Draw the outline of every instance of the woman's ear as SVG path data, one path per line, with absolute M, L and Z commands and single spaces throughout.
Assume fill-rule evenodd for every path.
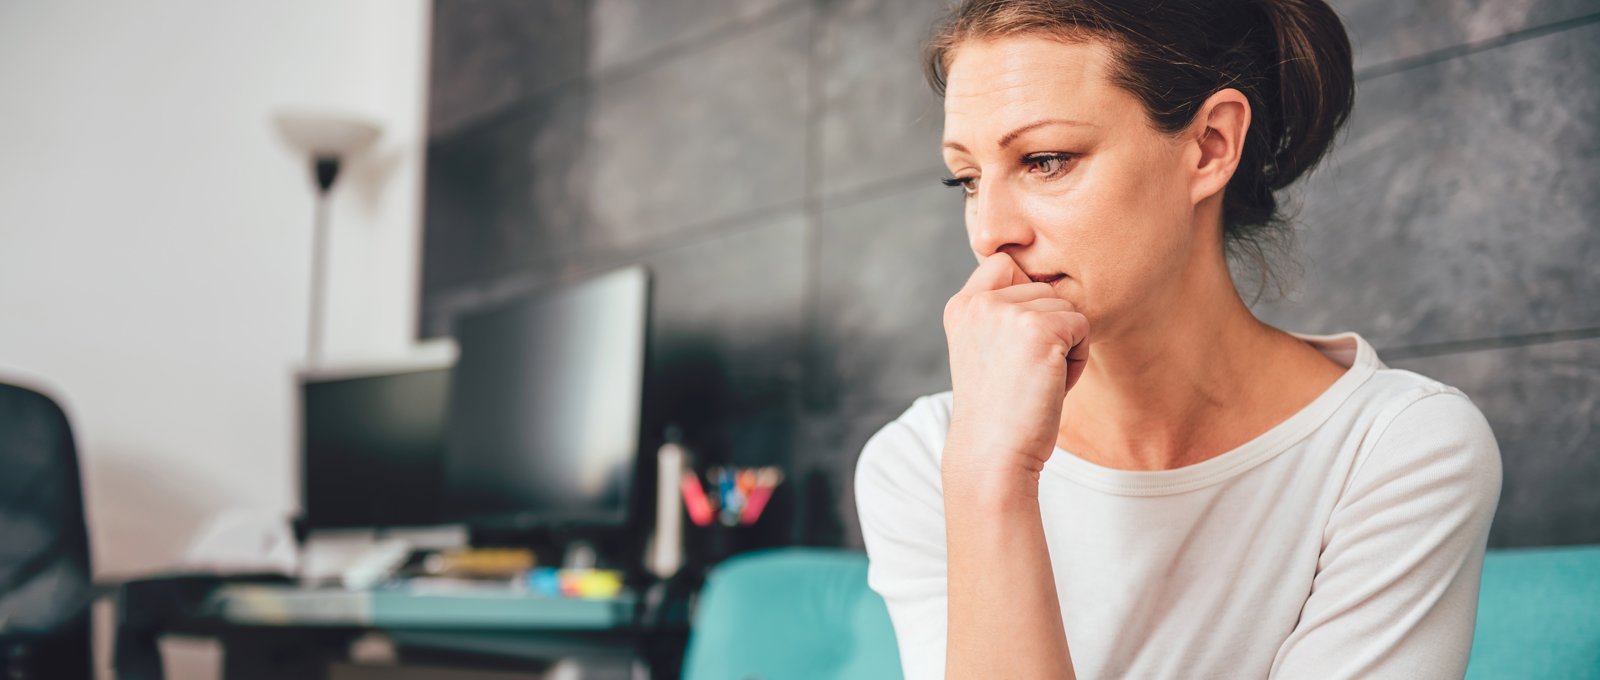
M 1221 194 L 1238 165 L 1252 115 L 1246 97 L 1236 89 L 1226 88 L 1213 94 L 1204 102 L 1191 127 L 1190 139 L 1198 153 L 1191 182 L 1191 202 L 1198 204 L 1212 196 Z

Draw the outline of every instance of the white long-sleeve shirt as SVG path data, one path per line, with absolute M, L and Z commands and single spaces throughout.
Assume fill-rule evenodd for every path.
M 1470 651 L 1483 555 L 1502 480 L 1498 446 L 1482 414 L 1460 391 L 1414 373 L 1385 367 L 1364 339 L 1352 334 L 1300 337 L 1349 370 L 1312 403 L 1272 429 L 1231 451 L 1194 465 L 1163 471 L 1124 471 L 1096 465 L 1058 448 L 1044 467 L 1039 489 L 1042 520 L 1074 668 L 1080 678 L 1462 678 Z M 870 562 L 869 584 L 888 604 L 907 680 L 943 678 L 947 631 L 946 548 L 940 462 L 952 410 L 949 392 L 921 398 L 867 442 L 856 467 L 856 500 Z

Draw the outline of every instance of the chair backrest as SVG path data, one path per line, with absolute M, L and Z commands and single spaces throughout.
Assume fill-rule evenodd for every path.
M 813 680 L 821 677 L 842 680 L 879 680 L 900 678 L 901 670 L 894 632 L 882 599 L 868 588 L 866 580 L 867 559 L 863 553 L 841 550 L 809 548 L 784 548 L 744 554 L 724 562 L 710 573 L 696 609 L 683 671 L 684 680 Z
M 0 383 L 0 537 L 0 626 L 0 639 L 49 635 L 65 624 L 80 619 L 89 598 L 90 586 L 89 542 L 83 506 L 77 454 L 67 418 L 56 402 L 34 390 Z
M 1472 679 L 1515 678 L 1600 678 L 1600 545 L 1542 548 L 1490 550 L 1485 558 L 1473 648 L 1465 677 Z

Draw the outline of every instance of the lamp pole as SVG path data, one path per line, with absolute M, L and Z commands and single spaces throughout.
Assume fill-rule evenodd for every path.
M 337 156 L 319 155 L 313 158 L 312 171 L 317 187 L 313 225 L 311 275 L 306 363 L 308 368 L 320 367 L 322 356 L 324 306 L 327 251 L 329 247 L 328 241 L 328 226 L 330 206 L 330 191 L 338 176 L 341 162 Z
M 273 123 L 288 144 L 309 157 L 311 174 L 317 190 L 313 222 L 309 311 L 306 342 L 305 369 L 320 368 L 323 354 L 327 253 L 329 249 L 330 193 L 340 173 L 342 161 L 372 145 L 381 134 L 381 126 L 376 120 L 346 113 L 311 110 L 283 110 L 273 115 Z

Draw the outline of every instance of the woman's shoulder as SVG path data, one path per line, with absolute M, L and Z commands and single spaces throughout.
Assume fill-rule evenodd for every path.
M 891 484 L 902 486 L 911 484 L 928 493 L 939 494 L 939 473 L 944 441 L 948 430 L 952 404 L 952 393 L 948 391 L 916 398 L 904 412 L 881 427 L 864 445 L 856 465 L 856 483 L 858 495 L 867 488 Z
M 948 431 L 953 401 L 952 392 L 946 391 L 916 398 L 900 415 L 880 428 L 867 443 L 867 449 L 882 448 L 873 446 L 875 441 L 893 445 L 898 449 L 909 444 L 921 449 L 941 450 Z
M 1351 397 L 1361 408 L 1374 414 L 1374 428 L 1385 431 L 1398 421 L 1402 424 L 1415 424 L 1421 414 L 1442 429 L 1453 429 L 1486 424 L 1486 418 L 1469 396 L 1458 388 L 1427 375 L 1378 363 L 1371 376 Z
M 1340 380 L 1349 388 L 1330 388 L 1342 403 L 1339 408 L 1347 417 L 1362 421 L 1366 425 L 1350 428 L 1365 433 L 1364 440 L 1374 444 L 1394 428 L 1421 427 L 1425 432 L 1448 438 L 1466 432 L 1476 435 L 1488 434 L 1487 422 L 1480 410 L 1464 392 L 1435 378 L 1412 371 L 1388 366 L 1365 339 L 1353 332 L 1329 336 L 1296 335 L 1308 341 L 1335 362 L 1348 367 L 1349 374 Z
M 1354 464 L 1353 480 L 1371 483 L 1408 476 L 1451 478 L 1475 488 L 1486 501 L 1497 497 L 1500 485 L 1501 463 L 1498 445 L 1488 420 L 1467 394 L 1441 381 L 1413 371 L 1380 366 L 1352 398 L 1368 423 Z

